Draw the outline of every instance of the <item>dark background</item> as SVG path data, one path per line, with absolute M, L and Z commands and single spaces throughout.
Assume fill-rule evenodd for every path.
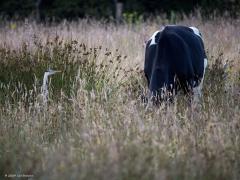
M 89 17 L 110 19 L 114 17 L 115 7 L 117 0 L 4 0 L 0 0 L 0 16 L 9 19 L 22 19 L 26 17 L 36 17 L 40 20 L 52 19 L 56 20 L 67 19 L 73 20 L 79 18 Z M 160 13 L 164 13 L 169 17 L 174 13 L 187 15 L 193 12 L 197 9 L 200 10 L 202 16 L 207 17 L 211 17 L 213 14 L 219 16 L 227 15 L 232 17 L 236 17 L 240 16 L 240 0 L 121 0 L 123 1 L 118 0 L 118 2 L 123 2 L 123 12 L 128 15 L 133 13 L 136 16 L 149 17 L 149 14 L 153 16 Z

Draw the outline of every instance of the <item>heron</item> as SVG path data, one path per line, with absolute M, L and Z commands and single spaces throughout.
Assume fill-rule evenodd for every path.
M 43 102 L 46 103 L 47 103 L 48 99 L 48 93 L 49 95 L 48 90 L 48 80 L 49 76 L 54 75 L 56 73 L 60 72 L 62 71 L 53 70 L 49 68 L 44 74 L 42 87 L 41 88 L 41 95 L 43 98 Z

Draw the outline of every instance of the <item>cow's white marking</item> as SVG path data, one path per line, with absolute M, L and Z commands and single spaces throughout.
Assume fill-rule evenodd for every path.
M 199 35 L 197 36 L 201 37 L 200 31 L 195 27 L 188 27 L 191 28 L 193 30 L 194 34 Z
M 204 58 L 204 71 L 205 73 L 205 69 L 207 66 L 208 62 L 207 58 Z
M 201 93 L 203 85 L 204 78 L 205 74 L 205 70 L 207 66 L 208 62 L 207 58 L 204 58 L 204 69 L 203 76 L 201 80 L 201 83 L 199 84 L 200 85 L 194 88 L 193 87 L 194 99 L 195 102 L 199 102 L 199 98 L 202 97 L 202 93 Z
M 200 85 L 200 90 L 202 90 L 203 82 L 205 74 L 205 72 L 208 62 L 207 58 L 204 58 L 204 70 L 202 79 Z
M 163 26 L 160 30 L 155 32 L 151 37 L 149 40 L 150 41 L 151 39 L 151 42 L 149 46 L 154 45 L 156 45 L 157 44 L 155 38 L 158 33 L 163 31 L 165 27 Z
M 150 46 L 153 45 L 155 45 L 156 44 L 155 37 L 157 34 L 158 33 L 161 31 L 156 31 L 151 37 L 149 40 L 151 40 Z

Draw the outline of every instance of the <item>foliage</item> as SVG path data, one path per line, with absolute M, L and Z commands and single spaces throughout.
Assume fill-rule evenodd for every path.
M 145 0 L 130 0 L 126 1 L 122 1 L 124 4 L 124 12 L 131 14 L 136 12 L 138 14 L 147 16 L 156 14 L 160 13 L 167 14 L 170 19 L 173 12 L 178 13 L 182 13 L 186 14 L 193 13 L 195 9 L 200 8 L 203 16 L 208 18 L 214 15 L 223 15 L 225 12 L 232 17 L 238 16 L 240 11 L 240 2 L 237 0 L 202 0 L 198 1 L 180 0 L 182 1 L 174 0 L 166 0 L 162 1 L 152 0 L 151 1 Z M 57 20 L 62 19 L 73 19 L 86 17 L 105 18 L 111 19 L 114 15 L 114 0 L 91 0 L 87 1 L 81 0 L 56 0 L 50 1 L 46 0 L 42 0 L 40 6 L 41 19 L 53 19 Z M 0 1 L 0 9 L 1 15 L 8 17 L 15 17 L 21 18 L 28 17 L 36 13 L 36 3 L 32 0 L 24 0 L 18 1 L 14 0 Z
M 143 16 L 142 15 L 138 15 L 138 13 L 136 12 L 132 12 L 134 13 L 123 13 L 123 18 L 125 22 L 129 24 L 134 24 L 132 23 L 137 24 L 138 24 L 142 22 L 143 20 Z

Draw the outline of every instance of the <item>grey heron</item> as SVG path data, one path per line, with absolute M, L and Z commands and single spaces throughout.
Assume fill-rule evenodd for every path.
M 41 88 L 41 94 L 43 98 L 43 102 L 46 103 L 48 99 L 48 80 L 49 76 L 53 75 L 58 72 L 62 72 L 60 71 L 53 70 L 49 68 L 44 74 L 42 87 Z

